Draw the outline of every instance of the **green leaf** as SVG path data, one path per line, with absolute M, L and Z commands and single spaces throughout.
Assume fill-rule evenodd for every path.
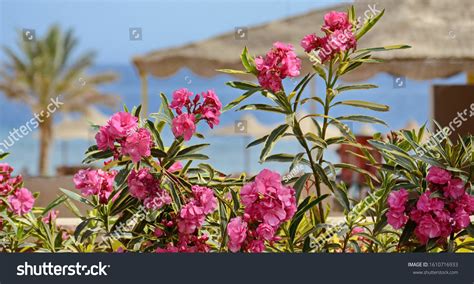
M 75 239 L 78 240 L 81 233 L 88 225 L 88 224 L 95 219 L 91 218 L 88 218 L 84 220 L 76 227 L 76 228 L 74 232 Z
M 325 81 L 326 81 L 326 73 L 324 69 L 324 65 L 320 64 L 315 64 L 312 66 L 316 73 Z
M 142 105 L 137 106 L 139 107 L 134 107 L 132 110 L 132 115 L 138 118 L 140 117 L 140 113 L 142 108 Z
M 152 121 L 148 120 L 147 121 L 147 125 L 152 134 L 154 138 L 154 140 L 157 144 L 159 149 L 162 150 L 164 150 L 164 145 L 159 132 Z
M 254 63 L 252 58 L 248 53 L 247 47 L 244 47 L 244 48 L 241 55 L 241 60 L 243 65 L 248 72 L 253 74 L 256 75 L 258 74 Z
M 384 112 L 389 110 L 389 106 L 375 103 L 371 102 L 362 101 L 358 100 L 347 100 L 345 101 L 341 101 L 334 104 L 335 105 L 345 105 L 363 108 L 371 109 L 371 110 Z
M 371 116 L 361 115 L 349 115 L 345 116 L 341 116 L 336 118 L 338 120 L 342 121 L 346 120 L 359 122 L 366 123 L 380 124 L 388 127 L 388 125 L 382 120 Z
M 280 154 L 274 154 L 269 156 L 264 160 L 267 162 L 292 162 L 294 158 L 294 155 L 290 154 L 282 153 L 278 153 Z
M 78 194 L 73 192 L 66 189 L 60 188 L 61 191 L 71 199 L 78 201 L 84 204 L 86 204 L 90 206 L 94 206 L 94 204 L 87 199 L 83 197 Z
M 322 138 L 311 132 L 309 132 L 305 134 L 305 138 L 310 141 L 316 145 L 320 148 L 324 149 L 328 146 L 325 140 L 322 139 Z
M 356 23 L 356 16 L 355 7 L 352 5 L 348 10 L 348 18 L 351 23 L 355 25 Z
M 316 74 L 308 74 L 303 78 L 295 88 L 293 92 L 298 92 L 296 96 L 295 100 L 293 104 L 293 111 L 296 111 L 301 96 L 308 83 L 309 83 L 314 76 Z
M 346 211 L 350 211 L 351 208 L 349 199 L 347 193 L 346 189 L 341 185 L 335 187 L 334 194 L 336 199 Z
M 345 91 L 352 90 L 369 89 L 378 88 L 378 86 L 373 84 L 355 84 L 357 85 L 352 85 L 340 86 L 336 88 L 336 91 L 340 93 Z
M 259 90 L 260 88 L 259 86 L 252 82 L 244 81 L 230 81 L 225 84 L 233 88 L 244 90 Z
M 290 240 L 293 241 L 296 235 L 297 229 L 303 218 L 305 213 L 312 208 L 317 205 L 329 196 L 329 194 L 324 194 L 311 201 L 296 212 L 290 223 L 290 230 L 289 228 L 290 234 Z M 310 198 L 312 197 L 307 197 Z
M 1 153 L 0 156 L 0 160 L 2 160 L 8 156 L 10 154 L 8 153 Z
M 210 158 L 206 155 L 197 153 L 191 153 L 193 154 L 188 154 L 180 155 L 175 157 L 176 160 L 207 160 Z
M 101 160 L 113 157 L 113 151 L 111 150 L 101 151 L 103 150 L 95 150 L 97 151 L 90 152 L 86 154 L 86 156 L 82 162 L 84 164 L 89 164 L 98 160 Z
M 356 35 L 356 40 L 358 40 L 374 26 L 383 15 L 385 11 L 385 9 L 384 8 L 381 12 L 374 17 L 369 18 L 364 24 L 358 31 Z
M 351 164 L 343 163 L 334 164 L 334 167 L 339 168 L 343 168 L 355 171 L 369 177 L 378 183 L 380 183 L 380 182 L 377 177 L 368 171 L 361 168 L 357 166 Z
M 203 144 L 198 144 L 190 146 L 180 150 L 177 154 L 177 156 L 180 156 L 188 154 L 194 153 L 205 148 L 211 144 L 205 143 Z
M 260 159 L 261 162 L 265 162 L 266 158 L 271 151 L 275 144 L 283 135 L 287 130 L 290 127 L 286 124 L 282 124 L 273 130 L 268 137 L 263 148 L 261 152 Z
M 54 200 L 42 211 L 41 216 L 45 216 L 50 210 L 56 207 L 62 203 L 67 200 L 67 196 L 65 195 L 61 195 Z
M 160 149 L 156 148 L 152 148 L 151 151 L 151 156 L 157 158 L 163 158 L 167 157 L 167 153 Z
M 228 104 L 224 107 L 222 112 L 228 111 L 240 103 L 254 94 L 261 89 L 254 89 L 246 92 L 242 95 Z
M 474 238 L 474 226 L 471 222 L 466 229 L 467 232 L 471 238 Z
M 254 146 L 258 145 L 265 142 L 267 139 L 269 135 L 266 135 L 253 141 L 246 146 L 247 149 Z
M 401 246 L 407 243 L 413 233 L 416 226 L 416 223 L 411 220 L 409 220 L 405 226 L 405 227 L 399 240 L 399 246 Z
M 357 52 L 374 51 L 372 52 L 386 51 L 402 49 L 407 49 L 412 47 L 408 45 L 390 45 L 392 46 L 387 46 L 371 48 L 367 48 L 358 50 Z
M 161 101 L 161 107 L 164 112 L 169 119 L 172 120 L 174 117 L 174 115 L 169 106 L 169 103 L 167 98 L 165 94 L 164 93 L 160 93 Z
M 309 97 L 311 98 L 306 98 L 301 101 L 301 103 L 302 105 L 306 103 L 311 100 L 313 100 L 319 103 L 320 103 L 323 107 L 325 103 L 324 102 L 320 97 Z
M 241 107 L 238 109 L 239 111 L 244 110 L 258 110 L 272 112 L 287 114 L 287 112 L 283 109 L 279 107 L 272 106 L 263 104 L 248 104 L 250 105 L 245 105 Z
M 295 188 L 295 194 L 296 202 L 298 205 L 302 191 L 304 188 L 307 181 L 311 175 L 311 173 L 306 173 L 297 179 L 297 180 L 293 186 L 294 190 Z
M 229 74 L 250 74 L 249 72 L 241 70 L 225 69 L 218 69 L 215 71 Z

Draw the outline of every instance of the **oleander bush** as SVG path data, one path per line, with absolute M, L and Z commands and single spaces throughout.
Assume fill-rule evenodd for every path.
M 377 64 L 372 53 L 408 48 L 404 45 L 358 49 L 357 44 L 382 16 L 383 11 L 359 24 L 353 7 L 347 12 L 331 12 L 325 15 L 320 34 L 309 34 L 302 39 L 301 44 L 314 70 L 305 75 L 292 90 L 285 90 L 282 80 L 300 76 L 301 61 L 290 44 L 276 42 L 266 55 L 254 57 L 246 47 L 241 54 L 242 70 L 219 70 L 226 73 L 248 76 L 249 81 L 230 81 L 227 85 L 244 93 L 229 104 L 223 107 L 216 93 L 210 90 L 195 94 L 184 88 L 174 91 L 170 100 L 161 93 L 161 109 L 147 117 L 140 116 L 141 106 L 115 113 L 105 125 L 95 125 L 97 142 L 86 151 L 83 163 L 91 165 L 90 169 L 79 171 L 73 178 L 75 189 L 61 189 L 63 194 L 45 208 L 34 207 L 35 195 L 24 187 L 21 176 L 12 176 L 13 169 L 7 164 L 0 164 L 0 251 L 9 252 L 199 252 L 352 252 L 472 251 L 474 244 L 474 228 L 470 220 L 474 212 L 473 183 L 474 149 L 473 136 L 454 142 L 448 139 L 424 146 L 423 139 L 425 130 L 392 132 L 387 138 L 376 133 L 368 146 L 360 144 L 346 123 L 350 121 L 386 125 L 383 121 L 375 117 L 355 113 L 336 117 L 330 115 L 333 109 L 342 106 L 388 112 L 389 107 L 371 102 L 348 99 L 347 91 L 376 88 L 370 84 L 346 85 L 340 83 L 341 77 L 365 64 Z M 248 147 L 261 147 L 259 162 L 286 162 L 290 173 L 297 167 L 305 169 L 304 173 L 285 178 L 270 169 L 264 169 L 255 176 L 231 176 L 204 162 L 209 158 L 201 152 L 209 143 L 190 144 L 191 141 L 205 141 L 204 135 L 196 131 L 198 123 L 206 123 L 211 129 L 219 124 L 220 116 L 233 109 L 240 111 L 260 111 L 280 114 L 282 123 L 269 133 L 250 143 Z M 369 171 L 347 163 L 333 163 L 325 159 L 325 152 L 331 145 L 349 145 L 362 151 L 358 156 L 375 170 Z M 337 177 L 342 169 L 354 171 L 365 177 L 369 195 L 360 201 L 350 198 L 346 184 Z M 73 232 L 56 225 L 58 204 L 65 204 L 82 221 Z M 283 137 L 295 138 L 300 146 L 297 154 L 273 153 L 274 146 Z M 324 80 L 326 91 L 322 97 L 303 97 L 305 87 L 318 76 Z M 343 207 L 345 218 L 339 225 L 327 222 L 331 208 L 328 202 L 330 195 Z M 322 113 L 301 114 L 302 106 L 311 101 L 322 106 Z M 250 96 L 264 96 L 268 103 L 244 104 Z M 328 127 L 337 127 L 342 134 L 337 137 L 327 137 Z M 161 135 L 168 126 L 172 131 L 174 139 L 166 142 Z M 316 127 L 317 132 L 304 132 L 303 123 L 308 120 Z M 86 205 L 88 209 L 83 215 L 76 207 L 77 202 Z M 374 151 L 383 157 L 382 163 L 375 158 Z M 330 192 L 323 195 L 323 188 Z

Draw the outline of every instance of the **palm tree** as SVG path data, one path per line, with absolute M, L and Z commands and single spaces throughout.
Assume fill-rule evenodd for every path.
M 84 72 L 92 65 L 95 54 L 91 52 L 83 54 L 72 60 L 72 53 L 79 41 L 74 37 L 72 30 L 64 32 L 57 26 L 51 26 L 44 38 L 28 41 L 23 40 L 23 35 L 20 33 L 19 44 L 20 53 L 15 53 L 11 48 L 3 47 L 8 58 L 0 70 L 0 89 L 7 97 L 27 104 L 39 122 L 40 153 L 39 162 L 39 175 L 47 175 L 49 164 L 49 159 L 53 138 L 53 119 L 57 112 L 84 112 L 93 104 L 113 105 L 116 100 L 116 96 L 111 96 L 96 89 L 99 84 L 115 81 L 116 77 L 115 73 L 105 73 L 93 75 L 88 75 Z M 54 113 L 48 112 L 47 108 L 57 97 L 62 104 Z

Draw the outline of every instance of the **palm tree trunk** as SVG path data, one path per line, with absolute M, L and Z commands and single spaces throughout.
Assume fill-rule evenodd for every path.
M 47 117 L 49 118 L 44 118 L 42 123 L 40 123 L 40 146 L 39 169 L 39 173 L 42 177 L 48 175 L 48 171 L 50 162 L 50 154 L 52 143 L 52 121 L 53 123 L 52 117 Z

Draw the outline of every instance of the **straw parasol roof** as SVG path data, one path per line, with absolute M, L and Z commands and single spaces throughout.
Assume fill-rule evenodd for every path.
M 93 136 L 91 125 L 93 124 L 98 125 L 102 125 L 107 122 L 108 118 L 94 108 L 90 107 L 84 115 L 77 119 L 72 119 L 67 116 L 60 122 L 54 125 L 53 130 L 56 139 L 61 140 L 73 140 L 77 139 L 86 140 L 90 140 Z
M 472 19 L 474 8 L 470 0 L 458 0 L 454 6 L 451 1 L 428 0 L 381 0 L 375 4 L 356 0 L 355 5 L 358 16 L 370 15 L 372 11 L 386 9 L 385 15 L 373 29 L 360 42 L 360 47 L 373 47 L 397 44 L 408 44 L 414 48 L 407 50 L 377 53 L 377 57 L 387 61 L 381 64 L 367 64 L 356 72 L 346 74 L 345 80 L 361 80 L 366 79 L 380 72 L 422 80 L 441 77 L 447 77 L 462 72 L 474 72 L 473 64 L 474 60 L 474 23 Z M 298 56 L 305 56 L 299 42 L 304 35 L 318 31 L 318 27 L 322 24 L 324 14 L 332 10 L 346 11 L 350 4 L 345 4 L 312 11 L 308 13 L 248 28 L 246 40 L 237 40 L 234 31 L 201 41 L 173 48 L 165 49 L 135 57 L 133 61 L 140 74 L 149 74 L 159 77 L 171 76 L 184 67 L 188 67 L 196 74 L 207 77 L 217 75 L 216 69 L 224 68 L 241 69 L 239 55 L 243 47 L 247 46 L 252 54 L 263 55 L 275 41 L 289 42 L 296 46 Z M 302 67 L 304 72 L 311 70 L 307 59 Z

